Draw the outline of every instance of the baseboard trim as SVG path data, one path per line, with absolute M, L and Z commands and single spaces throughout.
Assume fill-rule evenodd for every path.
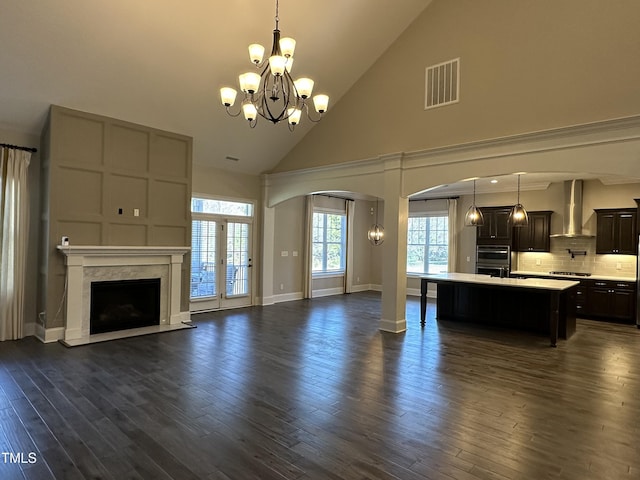
M 406 319 L 396 320 L 381 319 L 379 325 L 379 330 L 386 332 L 395 333 L 401 333 L 407 330 L 406 323 Z
M 48 329 L 41 325 L 37 324 L 35 328 L 34 336 L 44 343 L 52 343 L 64 339 L 65 332 L 65 328 L 63 327 L 50 328 Z
M 313 290 L 312 295 L 313 298 L 318 298 L 327 296 L 340 295 L 344 293 L 344 291 L 343 287 L 336 287 L 332 288 L 316 290 Z
M 272 303 L 280 303 L 299 300 L 303 299 L 303 295 L 302 292 L 292 292 L 294 293 L 290 293 L 275 295 L 272 298 Z

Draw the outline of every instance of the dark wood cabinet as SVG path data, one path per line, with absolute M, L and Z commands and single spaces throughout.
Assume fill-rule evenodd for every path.
M 635 282 L 627 282 L 604 280 L 588 280 L 586 309 L 585 316 L 594 317 L 604 319 L 622 321 L 632 323 L 635 319 L 635 306 L 636 300 L 635 290 L 636 286 Z
M 581 281 L 580 285 L 576 289 L 576 316 L 579 317 L 585 316 L 587 313 L 587 287 L 584 281 Z
M 600 320 L 607 320 L 634 324 L 636 316 L 636 282 L 592 279 L 588 278 L 580 278 L 580 284 L 575 290 L 576 317 Z M 558 276 L 538 275 L 532 275 L 536 278 L 558 279 Z M 572 276 L 572 280 L 579 279 Z
M 484 225 L 477 228 L 477 236 L 476 243 L 479 245 L 512 245 L 512 227 L 509 221 L 511 207 L 482 207 L 481 209 L 484 219 Z
M 519 227 L 514 228 L 514 235 L 515 239 L 514 246 L 515 250 L 521 252 L 550 252 L 550 228 L 552 211 L 535 211 L 533 212 L 528 212 L 529 221 L 527 226 Z
M 596 254 L 620 254 L 637 255 L 637 209 L 599 209 L 595 210 L 597 223 L 596 244 Z

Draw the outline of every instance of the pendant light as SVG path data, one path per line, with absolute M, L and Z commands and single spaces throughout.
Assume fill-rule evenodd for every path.
M 473 203 L 467 211 L 465 217 L 465 226 L 484 226 L 484 218 L 482 213 L 480 209 L 476 205 L 476 178 L 473 181 Z
M 520 202 L 520 174 L 518 174 L 517 199 L 517 203 L 512 207 L 509 218 L 510 223 L 514 227 L 520 227 L 528 225 L 528 215 L 524 207 Z
M 383 226 L 378 223 L 378 199 L 376 199 L 376 220 L 374 225 L 372 225 L 368 232 L 368 238 L 371 244 L 375 246 L 380 245 L 384 242 L 384 230 Z

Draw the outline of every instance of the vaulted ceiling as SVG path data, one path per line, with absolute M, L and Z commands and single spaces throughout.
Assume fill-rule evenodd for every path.
M 293 134 L 283 125 L 272 125 L 263 121 L 251 130 L 243 119 L 228 117 L 219 101 L 219 88 L 226 85 L 237 86 L 237 75 L 252 68 L 248 58 L 247 45 L 261 42 L 269 51 L 274 27 L 275 1 L 263 0 L 112 0 L 108 2 L 77 0 L 22 0 L 3 2 L 0 16 L 0 129 L 40 135 L 50 105 L 55 104 L 191 136 L 194 140 L 194 163 L 254 174 L 270 170 L 302 138 L 312 125 L 303 122 Z M 280 0 L 279 14 L 281 35 L 297 39 L 293 76 L 309 76 L 316 81 L 316 91 L 330 95 L 330 109 L 428 5 L 432 0 L 403 0 L 392 4 L 387 0 Z

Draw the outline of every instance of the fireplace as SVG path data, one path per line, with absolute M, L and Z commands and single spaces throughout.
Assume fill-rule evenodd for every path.
M 155 246 L 61 246 L 56 247 L 66 257 L 67 277 L 67 289 L 64 334 L 60 340 L 67 346 L 75 346 L 121 338 L 186 328 L 191 328 L 189 310 L 181 311 L 181 294 L 183 255 L 189 251 L 189 247 Z M 94 284 L 103 284 L 107 291 L 107 303 L 112 295 L 109 291 L 121 284 L 126 287 L 120 291 L 120 305 L 112 308 L 121 311 L 120 318 L 111 323 L 119 323 L 118 328 L 106 327 L 102 330 L 102 321 L 91 321 L 92 310 L 107 308 L 92 306 Z M 131 285 L 139 281 L 141 286 L 148 280 L 158 281 L 159 299 L 149 300 L 154 306 L 138 304 L 140 293 L 132 293 L 128 299 L 124 296 Z M 137 321 L 142 321 L 139 311 L 146 314 L 155 309 L 153 324 L 135 329 Z M 151 322 L 148 317 L 143 322 Z
M 161 279 L 156 277 L 151 279 L 141 279 L 91 282 L 90 317 L 90 335 L 121 330 L 151 326 L 160 324 L 160 291 Z

